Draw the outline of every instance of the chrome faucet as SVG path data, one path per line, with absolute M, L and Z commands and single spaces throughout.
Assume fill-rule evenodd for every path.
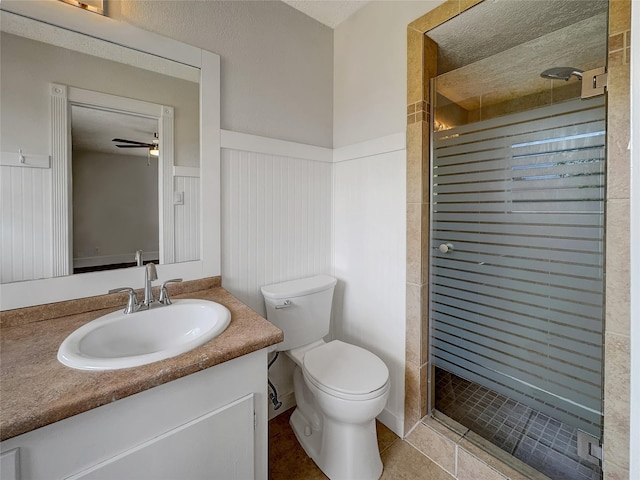
M 151 263 L 146 264 L 145 271 L 144 299 L 141 306 L 144 308 L 149 308 L 150 304 L 156 301 L 153 295 L 152 286 L 152 281 L 157 279 L 157 271 L 154 263 L 150 262 Z
M 125 291 L 129 293 L 129 299 L 126 307 L 123 313 L 128 314 L 136 312 L 140 310 L 148 310 L 152 304 L 156 302 L 160 305 L 170 305 L 172 303 L 167 290 L 167 284 L 181 282 L 182 278 L 177 278 L 168 280 L 163 283 L 160 289 L 160 295 L 158 299 L 154 298 L 152 287 L 152 281 L 157 280 L 158 278 L 155 264 L 150 262 L 145 267 L 144 299 L 142 303 L 138 303 L 136 292 L 130 287 L 126 287 L 109 290 L 109 293 L 116 293 Z

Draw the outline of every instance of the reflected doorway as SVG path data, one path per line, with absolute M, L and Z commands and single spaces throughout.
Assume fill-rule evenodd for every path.
M 146 117 L 125 112 L 99 109 L 83 105 L 71 105 L 73 228 L 73 273 L 81 273 L 135 266 L 140 263 L 159 262 L 158 157 L 151 154 L 150 149 L 156 136 L 158 129 L 158 119 Z M 126 142 L 115 142 L 114 138 L 140 142 L 141 146 Z

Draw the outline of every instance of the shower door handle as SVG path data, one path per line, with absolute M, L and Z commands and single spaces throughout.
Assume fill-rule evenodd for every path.
M 440 245 L 438 248 L 441 253 L 447 253 L 454 250 L 454 248 L 453 244 L 449 243 L 442 243 L 444 244 L 440 244 Z

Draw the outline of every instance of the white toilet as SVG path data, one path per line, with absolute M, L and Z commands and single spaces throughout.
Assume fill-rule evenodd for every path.
M 284 331 L 284 341 L 276 346 L 276 350 L 283 351 L 296 363 L 294 375 L 294 392 L 297 405 L 290 422 L 298 440 L 306 452 L 331 480 L 359 480 L 378 479 L 382 472 L 382 464 L 377 444 L 375 418 L 384 409 L 389 393 L 389 370 L 381 359 L 365 349 L 337 340 L 326 343 L 323 339 L 329 332 L 331 307 L 336 278 L 324 275 L 261 287 L 267 310 L 267 319 Z

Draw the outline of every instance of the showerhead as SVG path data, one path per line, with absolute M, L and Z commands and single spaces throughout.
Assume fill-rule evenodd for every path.
M 582 79 L 582 75 L 583 71 L 579 69 L 572 67 L 556 67 L 545 70 L 539 75 L 544 78 L 552 79 L 557 80 L 563 80 L 568 81 L 572 76 L 576 76 L 578 79 Z

